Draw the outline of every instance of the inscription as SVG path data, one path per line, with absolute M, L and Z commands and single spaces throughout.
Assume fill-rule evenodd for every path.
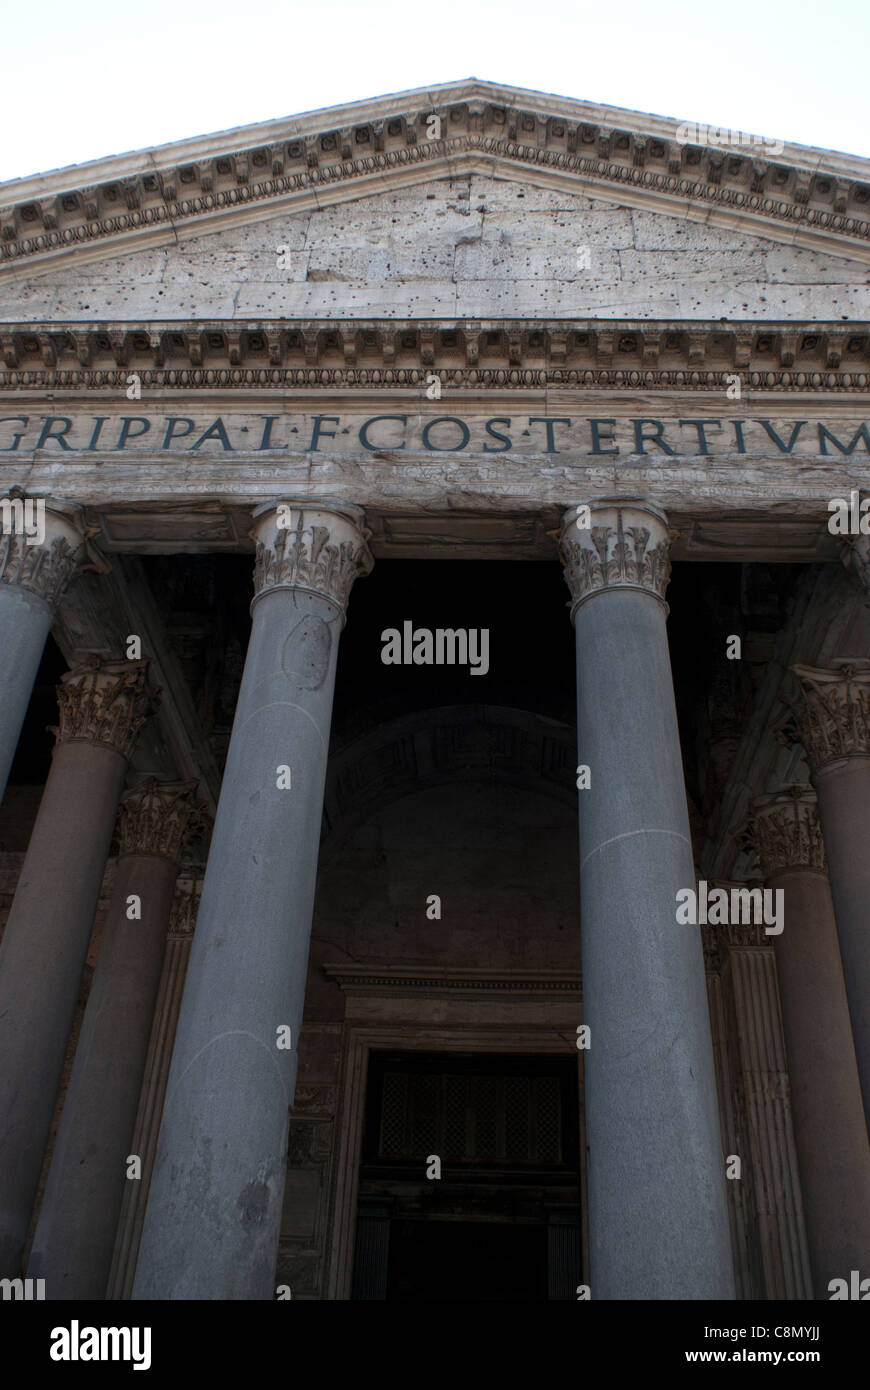
M 870 454 L 870 423 L 857 419 L 831 421 L 764 417 L 719 418 L 599 417 L 468 417 L 396 413 L 370 417 L 323 415 L 237 415 L 200 418 L 168 416 L 71 417 L 23 415 L 0 417 L 0 453 L 43 451 L 61 455 L 78 452 L 145 454 L 308 453 L 391 452 L 572 454 L 587 457 L 759 455 L 770 456 L 816 455 L 834 457 Z

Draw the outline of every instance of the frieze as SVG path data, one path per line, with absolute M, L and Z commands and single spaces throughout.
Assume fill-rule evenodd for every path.
M 50 321 L 0 324 L 0 390 L 107 390 L 125 395 L 134 390 L 321 389 L 429 391 L 494 389 L 510 391 L 548 387 L 577 389 L 727 391 L 739 372 L 741 391 L 866 391 L 870 386 L 870 333 L 855 325 L 817 321 L 800 330 L 794 323 L 632 320 L 426 320 L 333 320 L 328 323 L 293 319 L 262 321 L 113 322 L 67 326 Z

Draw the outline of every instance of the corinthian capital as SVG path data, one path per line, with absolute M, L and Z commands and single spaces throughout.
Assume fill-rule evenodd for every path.
M 119 855 L 157 855 L 178 863 L 186 842 L 205 827 L 205 807 L 196 799 L 196 783 L 161 783 L 151 776 L 124 794 L 120 803 L 117 834 Z
M 794 786 L 760 798 L 754 802 L 749 838 L 755 849 L 765 879 L 789 869 L 808 869 L 823 873 L 826 869 L 825 852 L 815 793 L 806 786 Z
M 48 498 L 29 497 L 17 488 L 12 488 L 6 497 L 0 498 L 0 583 L 26 590 L 46 602 L 53 610 L 68 584 L 86 557 L 86 532 L 80 508 Z
M 870 757 L 870 661 L 860 659 L 835 661 L 833 669 L 820 669 L 796 664 L 792 669 L 798 680 L 799 695 L 797 702 L 791 705 L 796 733 L 804 747 L 814 772 L 832 762 L 857 756 Z
M 602 499 L 565 512 L 560 538 L 560 549 L 566 581 L 572 595 L 571 612 L 573 617 L 581 603 L 598 593 L 614 589 L 634 589 L 650 593 L 663 603 L 670 574 L 670 538 L 667 520 L 663 512 L 646 502 Z M 589 525 L 577 525 L 586 518 L 587 506 Z
M 55 730 L 58 743 L 69 741 L 85 741 L 104 744 L 113 748 L 127 759 L 131 756 L 138 733 L 158 704 L 159 692 L 149 690 L 146 685 L 148 660 L 105 662 L 94 659 L 66 673 L 62 678 L 57 692 L 60 714 L 60 728 Z
M 288 501 L 269 505 L 254 512 L 255 523 L 252 533 L 256 546 L 254 575 L 255 603 L 264 593 L 276 588 L 300 589 L 316 593 L 333 603 L 344 620 L 348 598 L 355 579 L 370 572 L 373 561 L 367 545 L 368 532 L 364 528 L 362 510 L 353 506 Z

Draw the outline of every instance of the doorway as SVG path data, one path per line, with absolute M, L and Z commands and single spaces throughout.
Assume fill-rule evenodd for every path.
M 572 1299 L 581 1280 L 579 1133 L 576 1060 L 546 1055 L 373 1052 L 369 1057 L 359 1194 L 353 1296 L 354 1300 L 541 1301 Z

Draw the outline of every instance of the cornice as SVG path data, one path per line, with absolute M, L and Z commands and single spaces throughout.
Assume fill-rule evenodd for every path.
M 118 254 L 136 245 L 175 238 L 187 229 L 217 229 L 229 216 L 256 216 L 363 196 L 379 188 L 476 171 L 576 187 L 683 216 L 697 216 L 803 246 L 827 245 L 834 254 L 870 258 L 870 160 L 788 144 L 774 157 L 753 148 L 687 144 L 681 137 L 683 122 L 470 80 L 244 128 L 0 185 L 0 269 L 48 264 L 71 255 Z M 441 139 L 426 135 L 433 115 L 441 119 Z
M 770 322 L 667 321 L 547 319 L 542 321 L 482 319 L 243 320 L 36 323 L 0 323 L 0 391 L 88 390 L 125 391 L 130 374 L 136 372 L 141 388 L 174 391 L 329 389 L 406 391 L 418 396 L 437 375 L 443 390 L 475 391 L 555 388 L 640 391 L 726 391 L 735 372 L 740 374 L 742 390 L 852 393 L 870 391 L 870 324 Z
M 411 992 L 460 991 L 487 994 L 495 992 L 569 997 L 575 999 L 580 997 L 582 986 L 581 973 L 568 970 L 558 972 L 438 967 L 395 968 L 387 966 L 362 966 L 323 964 L 324 973 L 346 993 L 382 995 L 390 991 Z

